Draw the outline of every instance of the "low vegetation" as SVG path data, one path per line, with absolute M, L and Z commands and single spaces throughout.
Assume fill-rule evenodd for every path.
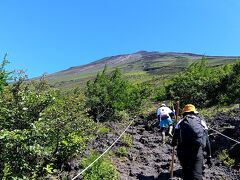
M 230 158 L 228 153 L 227 150 L 223 150 L 218 156 L 218 159 L 223 162 L 223 164 L 229 167 L 233 167 L 235 164 L 235 160 Z
M 109 128 L 105 127 L 106 126 L 102 126 L 98 128 L 98 133 L 101 134 L 106 134 L 110 131 Z
M 102 73 L 99 73 L 94 81 L 88 81 L 87 86 L 85 93 L 86 97 L 86 109 L 88 109 L 88 113 L 96 122 L 113 121 L 119 120 L 123 118 L 118 116 L 120 111 L 127 111 L 127 113 L 133 113 L 131 112 L 137 113 L 140 108 L 144 102 L 148 99 L 151 93 L 151 90 L 147 84 L 139 85 L 130 84 L 130 83 L 122 78 L 121 72 L 117 69 L 110 75 L 106 75 L 106 66 Z
M 5 67 L 8 63 L 7 56 L 7 54 L 5 54 L 3 61 L 0 65 L 0 93 L 3 89 L 5 85 L 6 87 L 8 83 L 7 82 L 10 78 L 10 76 L 11 72 L 8 72 L 5 68 Z
M 116 152 L 116 155 L 119 157 L 126 157 L 128 154 L 127 148 L 124 146 L 122 146 L 118 148 Z
M 240 62 L 237 62 L 231 65 L 230 64 L 219 67 L 208 67 L 207 64 L 208 61 L 206 59 L 202 59 L 202 61 L 197 62 L 190 65 L 187 70 L 178 74 L 171 79 L 169 81 L 165 88 L 166 95 L 167 99 L 181 100 L 182 104 L 190 103 L 194 104 L 198 107 L 207 107 L 219 104 L 229 104 L 235 102 L 238 97 L 240 97 L 240 79 L 239 81 L 240 73 Z M 160 94 L 159 99 L 165 98 L 163 89 Z
M 53 88 L 45 81 L 44 76 L 38 81 L 25 81 L 25 74 L 20 74 L 13 78 L 14 82 L 8 83 L 8 80 L 12 74 L 6 72 L 5 67 L 8 61 L 4 60 L 1 69 L 0 124 L 1 139 L 0 168 L 0 177 L 3 179 L 15 178 L 16 179 L 35 179 L 41 176 L 45 177 L 50 174 L 56 174 L 72 157 L 77 156 L 84 158 L 83 153 L 86 149 L 87 143 L 95 138 L 93 133 L 96 131 L 101 134 L 107 134 L 109 129 L 103 126 L 99 126 L 99 122 L 110 121 L 120 120 L 129 116 L 132 111 L 137 111 L 147 99 L 151 93 L 147 86 L 143 86 L 133 85 L 124 80 L 119 70 L 114 71 L 112 75 L 106 75 L 104 71 L 98 75 L 94 82 L 89 82 L 86 91 L 83 93 L 80 89 L 75 89 L 71 91 L 63 92 Z M 113 179 L 118 176 L 114 169 L 108 168 L 112 165 L 110 161 L 105 159 L 98 162 L 97 167 L 93 167 L 93 172 L 85 173 L 84 178 L 97 179 Z M 123 141 L 127 146 L 131 146 L 131 140 L 126 136 Z M 83 167 L 92 160 L 95 156 L 92 155 L 84 161 Z M 98 122 L 97 126 L 95 122 Z
M 108 158 L 104 157 L 102 158 L 100 158 L 90 169 L 83 173 L 83 179 L 85 180 L 89 180 L 89 179 L 93 180 L 97 180 L 101 179 L 106 180 L 112 179 L 110 180 L 116 180 L 120 179 L 118 178 L 119 176 L 117 171 L 113 165 L 112 165 L 110 160 Z M 85 168 L 90 164 L 97 158 L 98 158 L 99 154 L 96 154 L 92 152 L 91 153 L 88 157 L 83 159 L 82 163 L 82 167 Z
M 84 108 L 84 104 L 83 95 L 79 92 L 72 92 L 62 95 L 60 91 L 52 88 L 42 79 L 38 82 L 24 82 L 24 76 L 14 77 L 15 81 L 7 86 L 1 80 L 2 87 L 0 99 L 0 138 L 1 142 L 0 165 L 0 177 L 3 179 L 28 179 L 43 176 L 62 166 L 64 163 L 76 153 L 80 155 L 83 153 L 86 143 L 92 139 L 95 128 L 94 122 L 85 115 Z
M 133 143 L 132 140 L 132 136 L 128 134 L 124 134 L 121 139 L 121 143 L 122 142 L 124 146 L 131 147 Z

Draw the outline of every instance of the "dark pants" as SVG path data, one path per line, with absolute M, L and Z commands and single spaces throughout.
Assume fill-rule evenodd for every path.
M 202 180 L 203 166 L 203 151 L 201 147 L 178 147 L 177 151 L 178 157 L 179 160 L 182 167 L 183 176 L 183 180 Z

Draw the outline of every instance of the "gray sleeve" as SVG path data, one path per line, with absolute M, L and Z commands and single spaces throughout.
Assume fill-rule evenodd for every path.
M 207 153 L 207 156 L 210 157 L 211 157 L 211 146 L 208 134 L 208 128 L 206 123 L 205 120 L 201 119 L 201 123 L 204 129 L 204 131 L 206 138 L 206 145 L 205 149 Z
M 208 134 L 208 130 L 205 130 L 206 136 L 206 145 L 205 149 L 207 153 L 207 156 L 210 157 L 211 157 L 211 146 Z

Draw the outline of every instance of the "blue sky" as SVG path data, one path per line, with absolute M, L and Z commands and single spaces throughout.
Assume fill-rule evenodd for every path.
M 7 51 L 10 64 L 7 68 L 14 69 L 23 69 L 31 77 L 39 76 L 46 72 L 50 74 L 74 66 L 85 64 L 99 59 L 108 56 L 131 53 L 142 50 L 151 51 L 170 52 L 189 52 L 210 55 L 240 55 L 240 13 L 239 15 L 240 4 L 240 0 L 68 0 L 0 0 L 0 58 L 2 58 Z

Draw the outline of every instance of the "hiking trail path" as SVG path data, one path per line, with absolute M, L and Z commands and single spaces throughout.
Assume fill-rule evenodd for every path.
M 135 120 L 135 124 L 128 129 L 127 133 L 132 136 L 133 142 L 133 146 L 128 149 L 128 157 L 114 158 L 113 156 L 112 160 L 117 168 L 119 172 L 121 180 L 133 180 L 137 179 L 142 180 L 155 180 L 157 179 L 162 180 L 169 179 L 169 169 L 172 157 L 172 148 L 170 145 L 171 137 L 167 136 L 167 141 L 164 145 L 161 140 L 161 134 L 159 131 L 158 123 L 155 117 L 147 121 L 139 118 Z M 204 175 L 203 179 L 206 180 L 224 179 L 227 180 L 236 179 L 240 179 L 240 176 L 238 171 L 229 168 L 223 165 L 217 158 L 212 158 L 213 164 L 212 168 L 205 167 L 204 171 Z M 181 179 L 181 167 L 175 153 L 174 172 L 174 179 Z

